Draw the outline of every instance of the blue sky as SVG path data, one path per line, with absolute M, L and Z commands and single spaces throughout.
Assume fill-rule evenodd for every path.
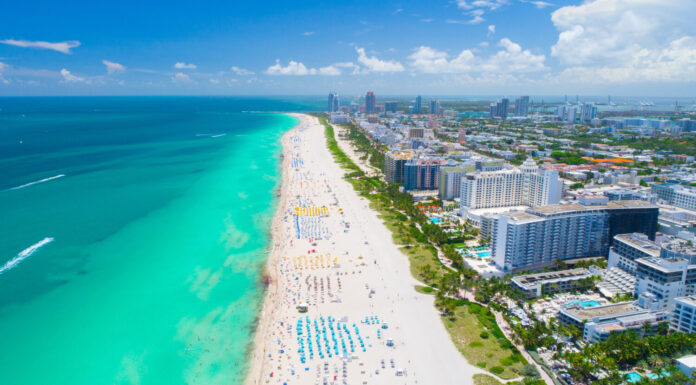
M 504 0 L 295 2 L 179 1 L 157 2 L 34 1 L 6 2 L 0 15 L 0 95 L 271 94 L 323 94 L 332 88 L 344 94 L 358 94 L 370 89 L 380 94 L 481 95 L 514 94 L 551 95 L 555 94 L 693 96 L 696 90 L 696 27 L 691 19 L 696 13 L 694 0 Z

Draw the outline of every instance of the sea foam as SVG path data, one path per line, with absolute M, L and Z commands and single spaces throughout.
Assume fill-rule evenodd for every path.
M 67 176 L 64 174 L 60 174 L 51 177 L 31 182 L 18 186 L 7 189 L 7 191 L 14 190 L 16 190 L 31 186 L 33 185 L 42 183 L 61 178 Z
M 10 270 L 14 268 L 18 265 L 23 261 L 29 257 L 40 248 L 47 244 L 52 242 L 55 239 L 51 237 L 47 237 L 42 240 L 18 253 L 15 257 L 3 265 L 0 269 L 0 276 L 5 272 Z

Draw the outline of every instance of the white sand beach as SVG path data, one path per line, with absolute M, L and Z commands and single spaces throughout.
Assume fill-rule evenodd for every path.
M 301 123 L 283 137 L 283 179 L 279 206 L 273 226 L 273 246 L 267 268 L 270 282 L 257 331 L 247 385 L 276 384 L 472 384 L 472 374 L 485 372 L 467 362 L 454 346 L 441 321 L 431 296 L 417 293 L 413 288 L 418 282 L 410 275 L 408 259 L 392 241 L 391 234 L 368 205 L 342 177 L 344 172 L 333 160 L 325 142 L 324 129 L 314 117 L 295 113 Z M 300 304 L 308 306 L 305 314 L 299 311 Z

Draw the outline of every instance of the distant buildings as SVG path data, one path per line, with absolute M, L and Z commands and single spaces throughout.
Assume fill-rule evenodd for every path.
M 597 117 L 597 107 L 592 103 L 586 103 L 581 106 L 580 114 L 580 118 L 581 122 L 586 123 L 588 123 Z
M 497 266 L 505 271 L 516 271 L 526 269 L 536 269 L 551 265 L 557 260 L 564 260 L 588 257 L 607 256 L 614 235 L 623 233 L 642 232 L 654 240 L 657 224 L 658 208 L 644 201 L 614 201 L 602 206 L 584 206 L 577 204 L 567 204 L 543 206 L 530 208 L 523 212 L 506 213 L 493 217 L 491 235 L 493 260 Z
M 398 105 L 396 101 L 386 101 L 384 104 L 385 112 L 388 113 L 396 113 L 397 111 L 397 105 Z
M 561 196 L 561 186 L 558 176 L 558 172 L 554 170 L 540 170 L 533 160 L 529 159 L 519 168 L 488 172 L 482 172 L 468 175 L 462 179 L 460 204 L 463 209 L 476 209 L 526 205 L 527 206 L 541 206 L 559 203 Z
M 365 102 L 365 110 L 366 114 L 373 114 L 377 112 L 376 109 L 376 101 L 375 97 L 374 92 L 370 91 L 366 93 Z
M 509 99 L 504 98 L 490 105 L 490 118 L 497 118 L 506 119 L 507 117 L 509 106 Z
M 652 187 L 652 192 L 658 196 L 658 198 L 663 200 L 672 205 L 690 210 L 696 210 L 696 192 L 691 188 L 672 182 L 668 182 L 663 184 L 654 184 Z
M 410 128 L 409 129 L 408 137 L 409 139 L 418 138 L 424 138 L 425 130 L 424 128 L 420 127 L 412 127 Z
M 439 185 L 439 168 L 446 164 L 446 161 L 442 160 L 409 160 L 404 166 L 404 190 L 437 190 Z
M 338 112 L 339 110 L 339 105 L 340 105 L 338 93 L 334 91 L 333 91 L 329 93 L 328 98 L 328 109 L 329 113 Z
M 577 112 L 577 108 L 574 106 L 568 106 L 566 109 L 566 115 L 565 120 L 568 125 L 574 124 L 576 118 Z
M 430 114 L 437 115 L 441 114 L 440 113 L 440 103 L 438 99 L 431 99 L 429 105 L 429 110 Z
M 349 123 L 350 121 L 350 117 L 342 112 L 334 112 L 330 113 L 330 119 L 331 123 Z
M 528 116 L 529 108 L 529 96 L 522 96 L 515 100 L 515 107 L 514 112 L 515 116 L 518 116 L 523 117 Z
M 411 109 L 413 114 L 421 114 L 422 112 L 422 97 L 419 95 L 418 95 L 415 100 L 413 105 Z

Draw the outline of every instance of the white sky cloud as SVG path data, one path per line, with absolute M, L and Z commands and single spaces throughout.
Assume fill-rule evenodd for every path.
M 549 70 L 544 64 L 545 60 L 545 55 L 535 55 L 528 50 L 523 50 L 521 46 L 504 37 L 498 45 L 504 49 L 487 58 L 477 57 L 472 49 L 466 49 L 462 51 L 455 57 L 451 57 L 446 52 L 425 46 L 418 47 L 415 52 L 408 57 L 412 68 L 419 72 L 433 74 L 458 73 L 528 73 Z
M 365 71 L 370 72 L 401 72 L 405 70 L 402 64 L 397 61 L 387 61 L 379 59 L 376 56 L 368 57 L 365 52 L 364 48 L 356 47 L 356 52 L 358 53 L 358 57 L 357 62 L 363 66 Z
M 575 6 L 562 7 L 552 13 L 552 21 L 559 32 L 558 40 L 551 48 L 551 55 L 557 57 L 565 67 L 562 71 L 562 78 L 571 81 L 574 74 L 579 82 L 587 81 L 614 82 L 676 81 L 694 77 L 694 68 L 696 64 L 696 45 L 694 39 L 696 28 L 692 19 L 696 12 L 696 2 L 689 0 L 675 0 L 667 2 L 660 0 L 594 0 Z
M 81 43 L 78 41 L 68 41 L 56 42 L 36 41 L 18 40 L 10 39 L 6 39 L 4 40 L 0 40 L 0 43 L 19 47 L 28 48 L 44 49 L 51 50 L 59 52 L 66 54 L 70 54 L 72 48 L 80 47 Z
M 107 74 L 112 75 L 125 72 L 126 68 L 125 66 L 119 63 L 114 62 L 104 59 L 106 60 L 102 60 L 102 63 L 106 66 Z
M 547 7 L 554 6 L 554 4 L 549 2 L 538 0 L 521 0 L 521 2 L 525 3 L 532 4 L 538 9 L 542 9 Z
M 507 0 L 456 0 L 457 6 L 473 18 L 460 24 L 479 24 L 485 20 L 484 15 L 486 12 L 495 10 L 509 3 Z M 448 20 L 449 23 L 455 20 Z
M 489 37 L 495 34 L 495 25 L 489 25 L 488 28 L 488 32 L 487 36 L 489 36 Z
M 3 77 L 3 72 L 8 66 L 8 65 L 2 62 L 0 62 L 0 83 L 4 84 L 8 84 L 9 82 L 8 80 Z
M 174 64 L 174 68 L 179 69 L 195 69 L 198 67 L 194 64 L 182 62 L 178 62 Z
M 65 82 L 84 82 L 85 80 L 84 78 L 74 75 L 68 70 L 64 68 L 62 69 L 61 69 L 60 73 L 63 78 Z
M 231 71 L 237 75 L 240 76 L 247 76 L 254 75 L 254 72 L 248 70 L 237 66 L 233 66 L 231 67 L 230 68 L 230 72 Z
M 306 31 L 308 32 L 304 32 L 303 35 L 306 36 L 311 36 L 315 34 L 315 32 L 313 31 Z
M 177 72 L 171 79 L 172 82 L 180 84 L 189 84 L 194 83 L 196 82 L 192 79 L 191 79 L 189 75 L 181 72 Z
M 303 63 L 290 60 L 286 66 L 280 65 L 280 60 L 276 60 L 277 63 L 267 68 L 266 74 L 271 75 L 281 75 L 298 76 L 315 75 L 336 76 L 341 74 L 340 69 L 335 65 L 331 65 L 317 69 L 315 68 L 308 68 Z

